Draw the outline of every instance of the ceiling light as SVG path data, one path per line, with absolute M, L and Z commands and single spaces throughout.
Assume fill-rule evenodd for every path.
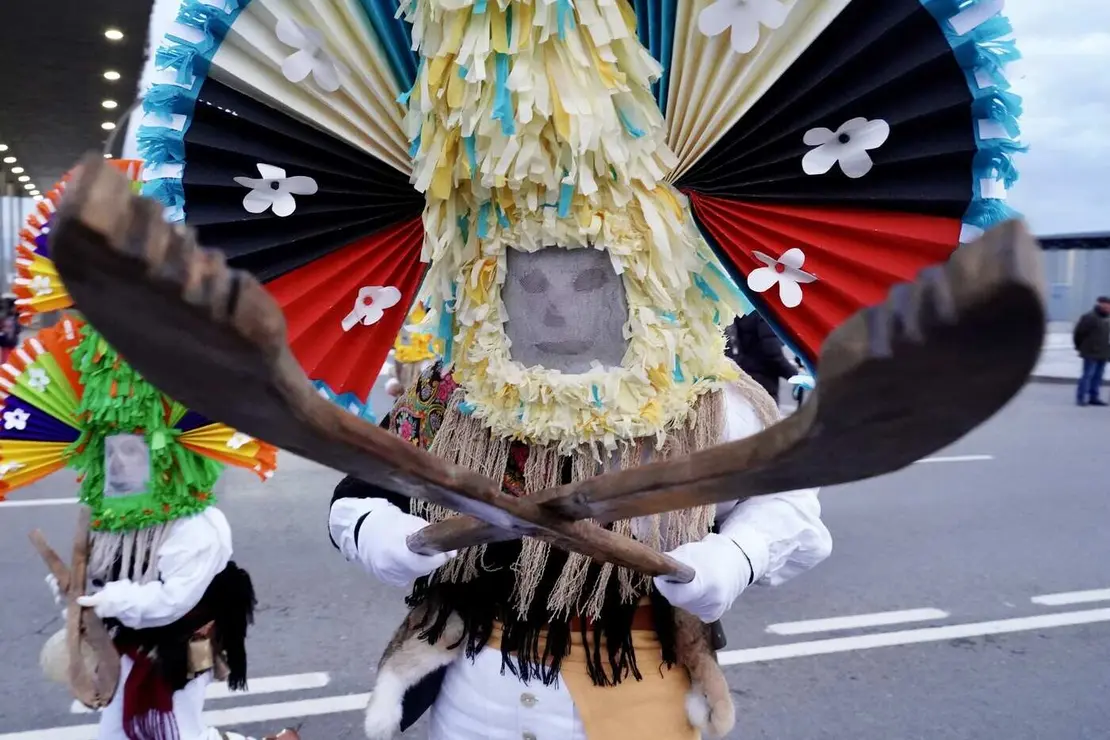
M 21 174 L 25 172 L 24 168 L 17 166 L 11 168 L 11 172 L 14 174 Z
M 31 178 L 27 175 L 21 175 L 16 179 L 20 182 L 28 182 Z
M 110 153 L 106 153 L 102 156 L 106 159 L 110 159 L 114 156 Z
M 37 190 L 36 186 L 32 183 L 24 183 L 24 188 L 30 191 L 31 190 Z
M 12 156 L 10 156 L 3 158 L 3 162 L 7 164 L 12 164 L 18 161 L 16 157 Z
M 104 78 L 109 81 L 118 81 L 121 77 L 120 73 L 116 71 L 112 70 L 108 70 L 103 73 Z
M 104 100 L 102 103 L 102 107 L 106 109 L 114 109 L 118 107 L 118 103 L 113 100 Z
M 32 196 L 36 195 L 40 195 L 40 191 L 36 189 L 35 190 L 31 190 L 30 193 Z
M 43 200 L 43 196 L 39 195 L 34 195 L 33 198 L 36 201 L 41 201 Z
M 5 144 L 0 144 L 0 152 L 8 151 L 9 147 Z
M 101 128 L 105 130 L 112 130 L 116 128 L 116 124 L 113 122 L 105 122 L 101 124 Z
M 124 36 L 123 32 L 114 28 L 110 28 L 104 31 L 104 36 L 109 40 L 114 41 L 118 41 L 123 40 Z

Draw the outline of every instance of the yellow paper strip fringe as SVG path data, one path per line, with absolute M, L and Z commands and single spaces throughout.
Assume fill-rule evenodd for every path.
M 432 263 L 425 286 L 432 307 L 454 299 L 454 371 L 475 411 L 497 434 L 543 443 L 555 442 L 568 450 L 582 443 L 655 435 L 662 441 L 668 426 L 684 422 L 696 398 L 735 374 L 723 354 L 721 301 L 697 279 L 711 254 L 691 222 L 686 199 L 662 181 L 676 161 L 666 144 L 663 121 L 649 86 L 662 70 L 637 38 L 631 7 L 622 0 L 420 0 L 404 6 L 423 60 L 409 102 L 406 128 L 414 149 L 413 184 L 426 194 L 424 259 Z M 630 343 L 622 368 L 569 376 L 512 362 L 504 330 L 505 310 L 500 298 L 507 248 L 534 251 L 548 246 L 606 249 L 626 286 L 630 315 L 624 331 Z

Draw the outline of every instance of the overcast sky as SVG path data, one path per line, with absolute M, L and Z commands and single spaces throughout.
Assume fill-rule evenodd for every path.
M 1016 40 L 1024 58 L 1012 68 L 1010 76 L 1015 91 L 1024 97 L 1023 138 L 1031 150 L 1017 159 L 1021 178 L 1010 195 L 1010 203 L 1025 215 L 1035 232 L 1042 235 L 1090 231 L 1110 231 L 1110 0 L 1007 0 L 1006 12 L 1014 23 Z

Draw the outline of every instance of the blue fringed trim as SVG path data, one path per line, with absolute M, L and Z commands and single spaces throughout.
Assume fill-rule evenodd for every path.
M 156 163 L 160 165 L 173 164 L 181 164 L 185 163 L 184 140 L 184 130 L 177 130 L 170 127 L 140 126 L 137 132 L 137 140 L 138 150 L 143 161 L 147 163 Z
M 575 185 L 571 182 L 567 182 L 564 180 L 561 184 L 558 205 L 558 214 L 559 218 L 567 218 L 570 214 L 571 207 L 575 190 Z
M 477 226 L 479 239 L 487 239 L 489 235 L 489 230 L 491 207 L 491 203 L 487 201 L 480 205 Z
M 200 30 L 205 36 L 199 42 L 192 42 L 168 33 L 155 55 L 156 67 L 161 70 L 171 69 L 176 72 L 176 83 L 155 84 L 143 99 L 143 111 L 154 120 L 165 122 L 165 126 L 141 126 L 138 132 L 138 147 L 148 171 L 157 171 L 166 165 L 184 164 L 184 138 L 192 119 L 198 96 L 214 57 L 231 26 L 250 0 L 227 0 L 230 10 L 205 4 L 196 0 L 185 0 L 176 18 L 179 23 Z M 164 178 L 145 182 L 142 191 L 145 196 L 153 198 L 166 205 L 168 219 L 176 221 L 184 219 L 185 209 L 184 189 L 179 178 Z M 184 116 L 184 125 L 179 128 L 170 126 L 174 116 Z
M 368 401 L 362 401 L 353 393 L 349 392 L 337 395 L 326 382 L 314 379 L 313 384 L 321 396 L 351 413 L 372 423 L 376 424 L 378 420 L 376 416 L 372 411 Z
M 566 41 L 566 31 L 575 29 L 575 12 L 571 0 L 556 0 L 557 4 L 557 13 L 558 35 L 560 41 Z
M 178 179 L 163 178 L 146 182 L 143 187 L 144 195 L 160 202 L 173 212 L 183 212 L 185 200 L 182 181 Z
M 624 129 L 634 138 L 640 138 L 644 135 L 644 131 L 636 126 L 625 112 L 619 108 L 617 110 L 618 115 Z
M 508 88 L 508 80 L 510 69 L 510 60 L 509 55 L 498 52 L 495 58 L 496 86 L 491 120 L 500 121 L 502 132 L 505 136 L 511 136 L 515 134 L 515 112 L 513 108 L 511 94 Z
M 454 322 L 452 314 L 456 304 L 456 287 L 452 285 L 452 299 L 443 301 L 440 312 L 437 334 L 442 341 L 444 348 L 442 362 L 443 368 L 448 368 L 452 365 L 454 336 Z
M 682 367 L 681 361 L 678 355 L 675 355 L 674 362 L 674 367 L 672 373 L 673 378 L 676 383 L 681 383 L 685 382 L 685 376 Z
M 972 199 L 963 220 L 965 224 L 985 230 L 1018 214 L 1001 199 L 983 197 L 979 181 L 990 179 L 999 180 L 1009 189 L 1018 179 L 1018 172 L 1012 160 L 1014 154 L 1025 151 L 1025 147 L 1017 142 L 1020 133 L 1019 118 L 1022 112 L 1021 98 L 1008 91 L 1010 86 L 1003 73 L 1003 66 L 1019 59 L 1020 54 L 1014 41 L 1009 38 L 1013 30 L 1010 20 L 998 13 L 965 34 L 958 34 L 950 21 L 964 11 L 973 9 L 990 0 L 920 0 L 924 8 L 934 17 L 952 48 L 954 55 L 964 72 L 973 98 L 972 110 L 978 151 L 973 160 Z M 1011 139 L 983 138 L 980 134 L 980 121 L 996 122 Z
M 472 180 L 478 178 L 478 166 L 475 134 L 464 137 L 464 142 Z

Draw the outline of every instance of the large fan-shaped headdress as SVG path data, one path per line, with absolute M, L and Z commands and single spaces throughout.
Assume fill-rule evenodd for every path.
M 150 528 L 205 509 L 213 503 L 212 490 L 224 464 L 247 468 L 267 479 L 274 471 L 277 451 L 271 446 L 208 420 L 169 399 L 135 373 L 95 330 L 74 314 L 65 314 L 57 324 L 24 341 L 0 370 L 0 499 L 12 490 L 35 482 L 67 466 L 80 472 L 82 502 L 91 507 L 93 532 L 129 532 Z M 48 238 L 54 212 L 69 180 L 68 174 L 43 200 L 21 234 L 16 281 L 17 305 L 25 322 L 38 313 L 74 307 L 49 257 Z M 137 179 L 142 163 L 122 160 L 114 164 Z
M 966 235 L 1007 215 L 1004 190 L 1013 182 L 1019 100 L 1008 91 L 1002 67 L 1017 56 L 1000 0 L 454 0 L 187 0 L 160 49 L 139 141 L 148 160 L 144 188 L 199 231 L 201 239 L 265 281 L 287 314 L 293 351 L 312 378 L 330 393 L 364 399 L 423 281 L 469 404 L 499 432 L 537 439 L 625 438 L 660 431 L 691 408 L 691 399 L 727 375 L 717 325 L 749 300 L 810 363 L 833 327 L 924 267 L 944 261 Z M 511 362 L 499 294 L 506 248 L 531 250 L 552 246 L 605 249 L 625 281 L 630 349 L 619 370 L 566 377 Z

